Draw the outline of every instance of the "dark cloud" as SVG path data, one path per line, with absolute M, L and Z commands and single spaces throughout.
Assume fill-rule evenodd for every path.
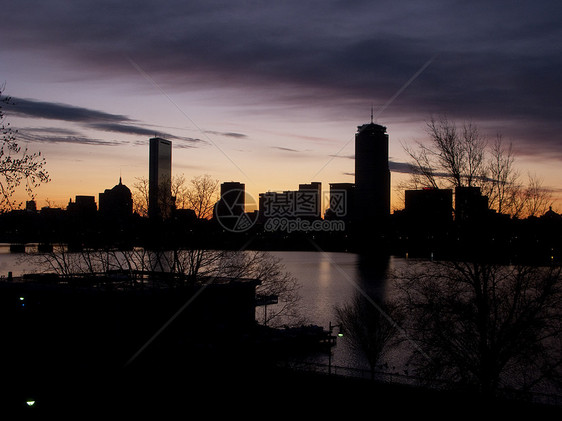
M 398 173 L 410 174 L 414 172 L 414 169 L 411 164 L 405 162 L 395 161 L 391 159 L 389 161 L 389 168 L 391 172 Z M 334 158 L 338 158 L 355 159 L 355 155 L 329 155 Z M 344 173 L 347 175 L 354 175 L 354 173 Z
M 389 168 L 391 172 L 398 173 L 411 174 L 414 170 L 411 164 L 405 162 L 395 161 L 389 158 Z M 330 155 L 330 157 L 335 158 L 355 159 L 355 154 L 349 155 Z M 354 175 L 354 173 L 345 173 L 345 175 Z
M 389 168 L 391 172 L 400 173 L 410 174 L 414 171 L 412 167 L 409 163 L 399 162 L 394 161 L 390 160 L 389 163 Z
M 2 7 L 6 18 L 0 30 L 4 51 L 49 52 L 50 57 L 62 60 L 83 74 L 109 78 L 138 76 L 131 60 L 160 82 L 166 90 L 182 91 L 203 86 L 241 88 L 246 93 L 237 100 L 245 101 L 255 92 L 271 103 L 280 102 L 299 107 L 326 108 L 326 115 L 333 113 L 348 118 L 359 115 L 358 110 L 373 102 L 375 110 L 387 105 L 380 117 L 389 121 L 394 117 L 418 119 L 434 114 L 447 114 L 454 119 L 470 119 L 490 127 L 495 125 L 527 151 L 530 145 L 559 155 L 562 127 L 559 76 L 561 72 L 562 9 L 557 1 L 524 2 L 494 1 L 455 2 L 432 0 L 422 2 L 368 1 L 309 1 L 257 2 L 249 8 L 247 2 L 227 1 L 190 2 L 169 0 L 157 2 L 97 2 L 59 1 L 14 2 Z M 35 103 L 31 109 L 43 116 L 66 114 L 68 120 L 126 124 L 132 123 L 124 116 L 84 113 L 84 109 L 60 109 Z M 433 62 L 401 92 L 401 88 L 434 56 Z M 386 102 L 400 92 L 391 105 Z
M 87 128 L 108 132 L 149 137 L 157 136 L 166 138 L 170 140 L 177 140 L 181 142 L 177 147 L 183 148 L 194 147 L 196 143 L 207 142 L 201 139 L 179 136 L 159 131 L 138 125 L 129 124 L 135 121 L 123 115 L 113 114 L 91 109 L 64 104 L 17 98 L 12 97 L 5 107 L 8 114 L 16 116 L 63 121 L 78 123 Z M 23 139 L 36 142 L 77 143 L 95 145 L 114 145 L 124 143 L 115 141 L 111 142 L 88 138 L 75 131 L 55 128 L 27 128 L 21 134 Z M 226 134 L 233 136 L 237 134 Z
M 196 143 L 199 142 L 206 142 L 203 139 L 179 136 L 139 126 L 130 125 L 115 123 L 95 123 L 87 125 L 94 129 L 103 131 L 127 134 L 136 135 L 140 135 L 148 137 L 161 137 L 170 140 L 178 140 L 184 142 Z M 191 145 L 192 148 L 194 145 Z
M 131 121 L 128 117 L 80 107 L 70 105 L 11 97 L 11 101 L 6 106 L 6 112 L 18 116 L 58 120 L 82 123 L 105 122 L 127 122 Z
M 205 133 L 208 134 L 216 135 L 234 138 L 240 139 L 247 138 L 248 136 L 244 134 L 232 132 L 220 132 L 216 131 L 206 130 Z
M 20 139 L 28 142 L 45 143 L 70 144 L 75 144 L 99 146 L 116 146 L 123 145 L 123 142 L 102 140 L 84 136 L 75 131 L 62 129 L 42 128 L 27 128 L 18 130 L 18 139 Z
M 23 129 L 18 129 L 18 136 L 33 136 L 38 134 L 45 134 L 63 136 L 78 136 L 79 132 L 75 130 L 71 129 L 62 128 L 44 127 L 26 127 Z
M 117 123 L 94 123 L 92 124 L 88 124 L 88 127 L 98 130 L 118 133 L 138 135 L 154 137 L 158 136 L 165 138 L 170 135 L 159 133 L 154 130 L 149 129 L 142 127 Z
M 284 147 L 274 146 L 273 146 L 270 148 L 287 152 L 303 152 L 296 149 Z

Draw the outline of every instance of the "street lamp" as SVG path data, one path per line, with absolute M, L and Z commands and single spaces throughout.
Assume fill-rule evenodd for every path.
M 343 332 L 342 325 L 340 324 L 335 324 L 333 325 L 330 320 L 329 325 L 329 329 L 330 343 L 334 338 L 334 342 L 337 337 L 343 337 Z M 332 356 L 332 351 L 331 344 L 330 345 L 330 346 L 328 358 L 328 374 L 331 374 Z M 338 327 L 338 332 L 336 337 L 332 336 L 333 329 L 335 328 Z
M 330 323 L 329 321 L 329 329 L 330 335 L 331 335 L 334 328 L 338 327 L 339 329 L 337 335 L 339 337 L 344 337 L 342 324 L 338 324 L 332 325 L 331 321 Z

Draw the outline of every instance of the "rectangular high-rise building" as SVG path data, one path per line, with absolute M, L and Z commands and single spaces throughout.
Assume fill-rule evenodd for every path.
M 389 140 L 386 127 L 376 124 L 372 122 L 359 126 L 355 138 L 355 215 L 358 224 L 356 228 L 370 234 L 377 234 L 383 231 L 390 214 L 390 181 L 389 158 Z
M 307 183 L 299 184 L 299 189 L 296 193 L 296 206 L 305 210 L 305 217 L 315 219 L 321 218 L 322 202 L 322 191 L 321 182 L 313 182 Z
M 230 181 L 232 182 L 225 182 L 221 184 L 221 205 L 226 207 L 222 211 L 227 211 L 235 215 L 242 215 L 245 211 L 245 200 L 246 196 L 245 189 L 245 184 L 238 182 Z
M 170 215 L 172 207 L 171 185 L 172 145 L 171 141 L 157 137 L 149 139 L 149 204 L 148 202 L 149 217 L 154 218 L 166 218 Z

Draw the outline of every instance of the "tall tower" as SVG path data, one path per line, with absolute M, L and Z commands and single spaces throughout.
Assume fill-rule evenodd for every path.
M 148 209 L 150 218 L 167 218 L 170 214 L 172 206 L 171 185 L 171 168 L 172 156 L 171 141 L 157 137 L 149 139 L 149 198 Z
M 355 205 L 356 229 L 358 233 L 370 236 L 381 236 L 390 213 L 390 174 L 388 158 L 388 135 L 385 127 L 374 123 L 371 117 L 371 122 L 360 126 L 355 136 Z

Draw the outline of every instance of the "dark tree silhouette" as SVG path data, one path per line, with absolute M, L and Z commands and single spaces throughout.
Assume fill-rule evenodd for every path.
M 278 299 L 276 304 L 268 306 L 262 315 L 258 317 L 258 321 L 265 325 L 273 327 L 300 325 L 304 323 L 304 319 L 299 311 L 298 304 L 300 300 L 299 290 L 300 286 L 297 279 L 290 273 L 285 270 L 280 258 L 276 257 L 265 251 L 225 251 L 217 267 L 217 275 L 224 276 L 261 279 L 261 284 L 256 287 L 256 295 L 261 296 L 274 296 Z
M 396 345 L 402 341 L 400 324 L 402 319 L 397 306 L 391 303 L 378 303 L 361 295 L 356 295 L 352 302 L 340 306 L 335 309 L 338 322 L 341 326 L 346 341 L 357 351 L 363 354 L 370 366 L 373 377 L 383 357 Z
M 218 189 L 219 181 L 206 174 L 194 177 L 188 183 L 183 173 L 172 177 L 171 184 L 171 195 L 174 199 L 174 204 L 177 209 L 192 209 L 198 218 L 203 219 L 209 219 L 212 217 L 215 204 L 219 199 L 219 194 Z M 133 187 L 133 195 L 134 209 L 140 216 L 148 216 L 149 179 L 145 177 L 137 177 Z
M 456 123 L 449 120 L 444 116 L 439 119 L 431 118 L 427 125 L 428 140 L 424 142 L 417 141 L 415 147 L 405 145 L 404 149 L 410 158 L 411 178 L 399 184 L 398 189 L 439 188 L 480 187 L 483 194 L 488 197 L 490 208 L 502 213 L 521 218 L 542 215 L 552 203 L 552 196 L 548 189 L 543 187 L 541 179 L 535 175 L 529 174 L 527 185 L 520 181 L 520 175 L 515 166 L 515 158 L 511 144 L 506 144 L 500 133 L 493 142 L 489 142 L 474 123 L 465 123 L 459 128 Z
M 460 130 L 454 122 L 449 121 L 445 116 L 438 120 L 433 118 L 427 123 L 428 143 L 418 142 L 416 150 L 405 146 L 406 151 L 412 160 L 411 164 L 413 171 L 412 175 L 414 183 L 426 187 L 438 188 L 443 186 L 450 187 L 478 186 L 486 177 L 486 154 L 487 140 L 482 136 L 477 127 L 471 123 L 465 123 Z
M 34 153 L 30 153 L 27 148 L 22 148 L 16 140 L 17 131 L 11 128 L 9 124 L 5 122 L 5 116 L 2 104 L 11 104 L 11 98 L 2 96 L 5 87 L 1 84 L 0 89 L 0 129 L 1 133 L 0 146 L 0 211 L 7 211 L 18 207 L 22 204 L 14 200 L 14 196 L 19 187 L 23 184 L 25 191 L 33 200 L 34 196 L 34 191 L 40 184 L 50 182 L 48 172 L 44 169 L 45 161 L 40 152 Z
M 190 180 L 191 186 L 185 190 L 185 197 L 184 201 L 189 209 L 194 210 L 197 217 L 201 219 L 210 219 L 213 215 L 214 206 L 219 199 L 219 181 L 213 178 L 209 175 L 205 174 L 205 175 L 195 177 Z
M 412 361 L 423 377 L 430 379 L 441 379 L 476 388 L 485 395 L 490 396 L 505 388 L 514 388 L 520 391 L 534 391 L 542 385 L 559 383 L 561 370 L 562 298 L 562 280 L 560 267 L 504 266 L 474 262 L 417 262 L 401 273 L 395 275 L 405 312 L 408 316 L 407 330 L 420 349 L 413 352 Z

